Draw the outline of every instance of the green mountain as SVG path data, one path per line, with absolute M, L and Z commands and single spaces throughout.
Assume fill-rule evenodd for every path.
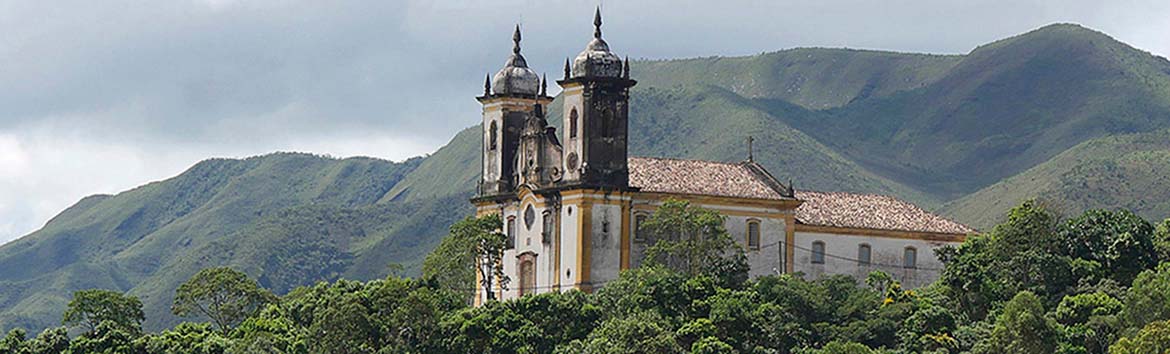
M 989 225 L 1008 208 L 1024 198 L 1040 197 L 1073 213 L 1092 207 L 1127 207 L 1155 220 L 1168 216 L 1167 149 L 1170 124 L 1170 62 L 1076 25 L 1054 25 L 977 48 L 967 55 L 928 55 L 842 49 L 802 48 L 745 57 L 646 61 L 634 63 L 631 76 L 640 81 L 631 98 L 631 154 L 732 161 L 746 158 L 746 137 L 755 137 L 755 158 L 780 179 L 792 179 L 797 188 L 893 194 L 977 226 Z M 35 330 L 58 323 L 71 291 L 88 288 L 119 289 L 141 297 L 149 314 L 148 330 L 176 324 L 168 309 L 175 287 L 203 267 L 229 265 L 245 271 L 278 293 L 320 280 L 381 278 L 401 265 L 405 274 L 417 274 L 421 258 L 437 244 L 451 222 L 471 213 L 468 202 L 479 174 L 479 127 L 463 130 L 435 154 L 398 163 L 366 158 L 335 159 L 304 154 L 281 153 L 239 160 L 215 159 L 202 162 L 178 176 L 111 196 L 89 196 L 58 215 L 41 230 L 0 247 L 0 329 L 18 326 Z M 550 117 L 559 117 L 559 99 L 550 108 Z
M 217 159 L 203 161 L 178 176 L 111 196 L 87 197 L 49 222 L 44 228 L 0 248 L 0 327 L 39 328 L 57 324 L 72 290 L 91 288 L 120 289 L 141 297 L 148 312 L 160 318 L 147 326 L 156 329 L 178 320 L 168 315 L 174 289 L 184 280 L 206 266 L 230 265 L 257 275 L 265 286 L 280 292 L 312 282 L 339 278 L 370 279 L 384 276 L 392 263 L 400 263 L 415 272 L 421 259 L 444 234 L 442 228 L 470 211 L 466 194 L 406 203 L 381 204 L 376 203 L 407 175 L 420 167 L 424 160 L 418 158 L 399 163 L 367 158 L 336 159 L 304 154 L 281 153 L 239 160 Z
M 973 226 L 985 229 L 1001 221 L 1002 211 L 1017 205 L 1027 198 L 1038 198 L 1069 215 L 1091 208 L 1123 209 L 1134 210 L 1149 220 L 1161 220 L 1170 216 L 1170 129 L 1155 132 L 1124 135 L 1094 139 L 1080 144 L 1035 167 L 950 203 L 942 211 L 967 222 Z
M 1170 61 L 1134 49 L 1103 34 L 1074 25 L 1052 25 L 1022 35 L 978 47 L 938 79 L 921 87 L 831 110 L 827 115 L 791 122 L 795 126 L 885 176 L 945 199 L 957 198 L 1035 166 L 1086 140 L 1110 135 L 1144 132 L 1170 126 Z

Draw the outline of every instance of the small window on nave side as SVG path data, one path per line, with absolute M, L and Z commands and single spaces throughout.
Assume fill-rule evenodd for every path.
M 761 247 L 760 243 L 761 239 L 760 230 L 760 222 L 757 220 L 749 220 L 747 226 L 747 242 L 749 250 L 759 250 Z
M 811 258 L 811 263 L 818 264 L 823 264 L 825 261 L 825 243 L 821 241 L 816 241 L 812 243 Z

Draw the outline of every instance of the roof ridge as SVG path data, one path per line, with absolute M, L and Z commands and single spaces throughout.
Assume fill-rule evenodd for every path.
M 795 191 L 792 185 L 786 186 L 776 178 L 760 164 L 751 160 L 740 162 L 740 165 L 746 168 L 754 175 L 761 179 L 764 184 L 782 196 L 790 198 L 795 198 Z
M 799 193 L 808 193 L 831 194 L 842 194 L 862 196 L 885 197 L 912 204 L 914 204 L 888 194 L 870 193 L 861 193 L 842 191 L 833 191 L 811 190 L 799 190 L 799 189 L 794 192 Z
M 660 157 L 638 156 L 631 156 L 627 159 L 640 159 L 657 160 L 680 161 L 703 162 L 710 163 L 728 165 L 740 165 L 740 162 L 727 162 L 710 160 L 696 159 L 673 158 L 669 157 Z

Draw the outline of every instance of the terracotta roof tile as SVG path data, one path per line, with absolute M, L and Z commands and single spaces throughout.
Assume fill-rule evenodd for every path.
M 646 192 L 651 192 L 748 198 L 781 200 L 788 199 L 771 187 L 742 163 L 725 163 L 695 160 L 632 157 L 628 159 L 630 185 Z
M 797 191 L 795 197 L 803 202 L 796 212 L 798 222 L 812 225 L 954 234 L 964 234 L 976 232 L 971 228 L 926 211 L 914 205 L 889 196 L 830 192 Z M 791 199 L 785 197 L 775 188 L 769 186 L 770 177 L 755 173 L 745 163 L 726 163 L 706 161 L 659 158 L 631 157 L 629 161 L 630 185 L 647 192 L 780 200 Z M 777 182 L 771 181 L 773 185 L 782 188 Z
M 969 227 L 928 212 L 914 205 L 889 196 L 832 192 L 797 191 L 796 197 L 804 202 L 797 210 L 796 217 L 798 221 L 806 224 L 828 226 L 909 231 L 957 234 L 968 234 L 976 231 Z

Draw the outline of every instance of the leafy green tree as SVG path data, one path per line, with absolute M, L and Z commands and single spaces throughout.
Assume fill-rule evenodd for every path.
M 1166 262 L 1170 261 L 1170 218 L 1164 220 L 1156 227 L 1152 242 L 1155 250 L 1158 256 L 1159 262 Z
M 957 319 L 951 311 L 941 306 L 930 304 L 923 304 L 910 315 L 902 324 L 897 331 L 901 347 L 914 352 L 928 352 L 940 349 L 955 350 L 958 346 L 958 342 L 950 335 L 957 327 Z
M 1018 292 L 1027 291 L 1040 295 L 1045 299 L 1061 296 L 1077 283 L 1073 270 L 1073 260 L 1069 257 L 1058 254 L 1063 247 L 1057 234 L 1058 216 L 1049 210 L 1041 203 L 1029 200 L 1011 210 L 1005 222 L 995 227 L 990 234 L 971 236 L 957 248 L 945 248 L 939 251 L 940 259 L 946 264 L 939 281 L 945 294 L 956 301 L 961 313 L 974 320 L 981 320 L 999 303 L 1007 301 Z
M 511 301 L 487 303 L 480 307 L 461 310 L 445 318 L 441 326 L 444 336 L 430 352 L 457 353 L 507 353 L 522 352 L 545 353 L 568 350 L 564 345 L 583 339 L 600 324 L 601 309 L 590 302 L 589 295 L 579 291 L 569 291 L 564 293 L 547 293 L 522 297 Z
M 241 325 L 234 334 L 254 337 L 248 346 L 273 346 L 291 351 L 304 348 L 312 352 L 363 353 L 390 350 L 400 350 L 408 352 L 432 352 L 430 345 L 445 333 L 438 328 L 442 317 L 466 306 L 466 302 L 458 293 L 434 287 L 431 282 L 388 277 L 383 279 L 366 282 L 343 280 L 295 289 L 283 299 L 279 307 L 270 306 Z
M 217 267 L 202 270 L 183 283 L 177 290 L 171 311 L 176 315 L 183 317 L 202 315 L 210 319 L 217 329 L 225 333 L 256 312 L 266 304 L 277 300 L 274 295 L 243 273 L 227 267 Z
M 122 324 L 109 320 L 105 320 L 98 324 L 94 330 L 76 338 L 70 344 L 68 352 L 75 353 L 94 353 L 109 354 L 142 353 L 146 351 L 141 347 L 136 345 L 136 341 L 138 334 L 125 330 Z
M 876 270 L 871 272 L 866 276 L 865 281 L 866 285 L 878 292 L 883 294 L 894 285 L 899 282 L 889 274 L 880 270 Z
M 644 312 L 627 317 L 610 319 L 604 322 L 586 338 L 581 353 L 587 354 L 602 353 L 612 353 L 616 354 L 629 353 L 678 353 L 683 351 L 676 340 L 668 321 L 654 312 Z
M 694 343 L 691 347 L 691 354 L 713 354 L 732 353 L 736 353 L 733 347 L 716 337 L 704 337 L 704 338 Z
M 1115 339 L 1120 326 L 1120 320 L 1119 315 L 1123 308 L 1122 302 L 1106 293 L 1099 291 L 1098 292 L 1078 294 L 1064 297 L 1054 312 L 1055 319 L 1064 326 L 1065 345 L 1070 348 L 1077 348 L 1089 353 L 1105 353 Z
M 507 243 L 506 236 L 500 232 L 502 221 L 497 213 L 476 218 L 470 217 L 451 225 L 449 235 L 425 258 L 422 269 L 424 278 L 435 280 L 440 287 L 463 292 L 470 301 L 477 286 L 476 281 L 477 271 L 489 276 L 481 278 L 482 283 L 487 284 L 484 289 L 490 289 L 493 285 L 501 282 L 505 277 L 499 263 L 499 258 Z M 491 291 L 487 291 L 489 298 L 495 298 Z
M 1106 316 L 1115 315 L 1121 312 L 1123 305 L 1121 301 L 1103 292 L 1096 292 L 1069 296 L 1065 296 L 1055 311 L 1055 319 L 1062 324 L 1068 325 L 1087 322 L 1093 316 Z
M 668 199 L 639 228 L 647 233 L 648 240 L 654 244 L 646 250 L 645 263 L 651 265 L 661 265 L 690 276 L 707 275 L 722 280 L 725 285 L 734 286 L 746 281 L 749 268 L 743 249 L 724 228 L 724 217 L 717 212 L 692 205 L 686 201 Z
M 276 304 L 269 304 L 255 316 L 250 317 L 238 326 L 234 332 L 234 342 L 229 352 L 236 353 L 308 353 L 308 331 L 296 325 L 285 310 Z
M 1141 273 L 1136 277 L 1125 298 L 1125 317 L 1129 326 L 1136 328 L 1157 320 L 1170 320 L 1170 262 L 1163 262 L 1154 270 L 1148 270 Z
M 1170 321 L 1155 321 L 1146 325 L 1132 337 L 1125 337 L 1120 339 L 1113 345 L 1109 347 L 1109 354 L 1136 354 L 1159 353 L 1166 353 L 1170 352 Z
M 503 271 L 502 262 L 503 253 L 507 246 L 507 236 L 502 233 L 502 220 L 499 214 L 491 214 L 479 217 L 468 217 L 450 226 L 450 233 L 424 261 L 423 270 L 425 278 L 434 279 L 442 287 L 463 291 L 474 288 L 477 274 L 479 278 L 479 287 L 485 292 L 487 300 L 495 300 L 497 288 L 507 289 L 510 279 Z
M 648 311 L 654 311 L 667 318 L 679 318 L 688 317 L 693 293 L 699 290 L 687 288 L 691 286 L 699 286 L 699 281 L 691 281 L 683 274 L 658 266 L 644 265 L 640 267 L 621 272 L 618 279 L 607 284 L 593 295 L 593 301 L 604 310 L 607 317 L 625 317 Z
M 1053 353 L 1058 345 L 1056 339 L 1058 334 L 1055 322 L 1045 317 L 1045 313 L 1041 299 L 1029 291 L 1023 291 L 1015 295 L 1005 306 L 1003 312 L 997 319 L 996 324 L 989 338 L 983 343 L 975 348 L 974 352 L 981 353 L 1007 353 L 1038 354 Z
M 135 345 L 150 353 L 181 353 L 204 354 L 217 354 L 226 353 L 231 344 L 231 340 L 223 336 L 209 324 L 184 322 L 171 329 L 163 331 L 157 334 L 145 336 L 136 340 Z
M 45 354 L 54 353 L 63 353 L 70 347 L 70 339 L 68 335 L 68 331 L 66 327 L 55 327 L 45 329 L 34 339 L 28 345 L 31 353 Z
M 22 353 L 29 353 L 28 346 L 26 342 L 26 331 L 20 328 L 16 328 L 9 331 L 6 336 L 0 339 L 0 353 L 11 353 L 15 354 Z
M 852 342 L 847 342 L 833 341 L 826 344 L 821 349 L 810 348 L 806 348 L 796 351 L 800 354 L 875 354 L 879 352 L 870 348 L 863 344 Z
M 1139 216 L 1128 211 L 1089 210 L 1080 216 L 1070 220 L 1060 228 L 1060 243 L 1062 254 L 1075 258 L 1088 260 L 1100 263 L 1109 277 L 1123 284 L 1129 284 L 1137 274 L 1157 264 L 1157 255 L 1153 241 L 1154 227 Z
M 63 324 L 67 326 L 81 326 L 85 332 L 94 332 L 100 324 L 105 323 L 119 330 L 134 334 L 141 332 L 141 324 L 145 317 L 141 303 L 136 297 L 109 290 L 97 289 L 75 291 L 63 315 Z

